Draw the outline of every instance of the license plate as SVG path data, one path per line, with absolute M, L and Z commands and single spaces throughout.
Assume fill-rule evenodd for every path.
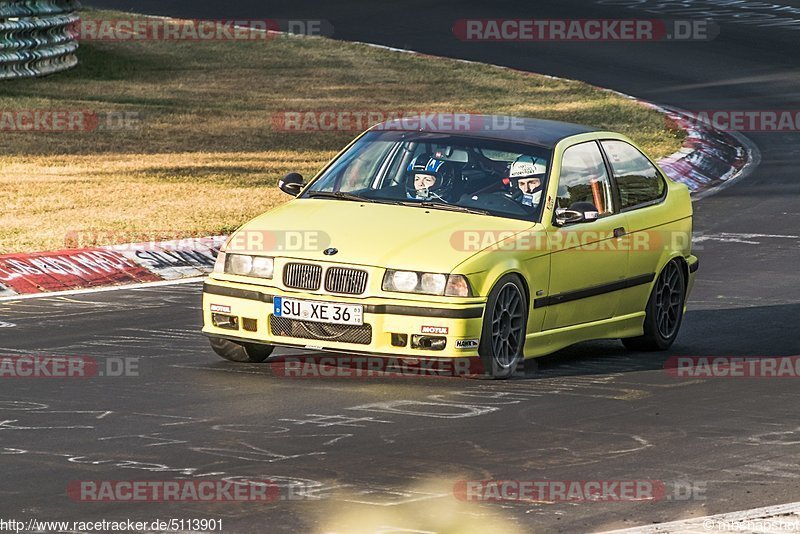
M 363 305 L 358 305 L 311 301 L 274 297 L 274 316 L 279 317 L 324 323 L 348 325 L 363 325 Z

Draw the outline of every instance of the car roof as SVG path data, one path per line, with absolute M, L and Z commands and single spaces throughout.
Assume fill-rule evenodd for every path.
M 600 131 L 588 126 L 551 120 L 494 115 L 444 113 L 426 115 L 424 119 L 411 117 L 388 120 L 371 128 L 372 130 L 409 131 L 440 134 L 472 136 L 490 139 L 531 144 L 552 149 L 559 141 L 575 135 Z M 453 126 L 456 120 L 460 120 L 460 127 Z M 409 123 L 413 123 L 420 127 L 409 127 Z M 469 121 L 468 125 L 464 124 L 465 119 Z M 437 120 L 437 116 L 441 118 L 448 120 Z

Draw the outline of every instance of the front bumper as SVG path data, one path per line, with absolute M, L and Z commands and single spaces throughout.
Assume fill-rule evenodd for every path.
M 373 297 L 369 298 L 355 298 L 322 294 L 287 292 L 279 288 L 208 279 L 204 285 L 203 298 L 204 335 L 236 340 L 306 349 L 412 357 L 473 357 L 478 355 L 477 347 L 482 327 L 482 319 L 485 303 L 473 300 L 467 303 L 425 305 L 421 302 Z M 364 305 L 364 327 L 354 327 L 311 324 L 304 321 L 292 321 L 274 316 L 273 300 L 275 296 L 305 300 Z M 441 351 L 412 347 L 412 336 L 445 338 L 446 342 Z M 236 322 L 223 327 L 215 325 L 211 315 L 221 312 L 237 318 Z M 407 336 L 406 345 L 398 346 L 398 334 Z

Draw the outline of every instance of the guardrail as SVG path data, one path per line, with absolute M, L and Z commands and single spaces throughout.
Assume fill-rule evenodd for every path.
M 78 61 L 75 53 L 78 46 L 70 27 L 79 21 L 79 17 L 76 12 L 81 7 L 79 0 L 0 0 L 0 80 L 4 79 L 42 76 L 74 67 Z

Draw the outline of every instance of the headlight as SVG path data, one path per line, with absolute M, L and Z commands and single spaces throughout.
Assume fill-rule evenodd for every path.
M 438 274 L 424 273 L 421 278 L 421 288 L 425 293 L 436 294 L 443 294 L 447 283 L 447 277 L 442 274 Z
M 225 254 L 225 267 L 224 272 L 230 274 L 271 279 L 274 273 L 274 259 L 269 257 L 253 256 L 238 254 Z
M 472 296 L 468 280 L 462 275 L 450 275 L 435 273 L 422 273 L 410 271 L 387 270 L 383 279 L 382 290 L 390 292 L 395 292 L 466 297 Z
M 254 257 L 252 267 L 252 276 L 269 279 L 273 278 L 274 268 L 274 262 L 273 258 L 265 257 Z
M 387 277 L 389 282 L 389 286 L 387 289 L 391 291 L 412 292 L 416 291 L 419 284 L 419 278 L 418 273 L 406 271 L 394 271 L 389 277 L 387 272 Z
M 246 276 L 250 274 L 252 270 L 253 259 L 252 256 L 236 254 L 227 255 L 226 273 Z
M 225 273 L 226 255 L 224 252 L 219 252 L 217 257 L 215 263 L 213 270 L 213 273 Z
M 469 283 L 466 277 L 462 275 L 450 275 L 448 278 L 445 293 L 446 296 L 466 297 L 472 297 L 472 292 Z

